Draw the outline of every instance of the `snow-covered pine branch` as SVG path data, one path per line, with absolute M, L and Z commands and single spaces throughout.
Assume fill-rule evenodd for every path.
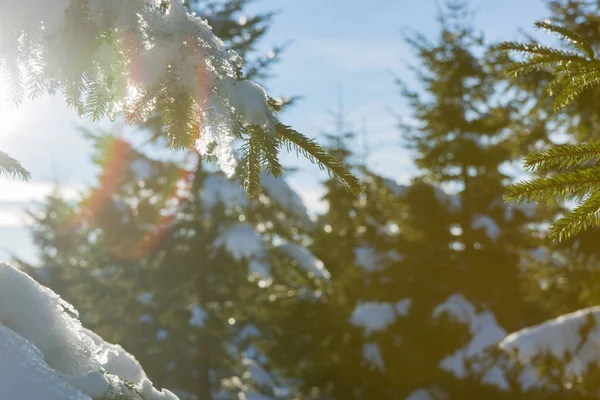
M 26 97 L 33 98 L 47 92 L 61 91 L 68 105 L 76 109 L 80 115 L 95 120 L 108 116 L 113 119 L 123 115 L 129 123 L 139 123 L 154 115 L 161 117 L 170 144 L 175 147 L 195 147 L 204 156 L 213 156 L 226 174 L 233 175 L 237 164 L 232 148 L 235 141 L 241 138 L 246 144 L 239 171 L 245 186 L 255 195 L 260 183 L 260 170 L 264 167 L 276 177 L 283 172 L 277 156 L 280 148 L 289 142 L 290 129 L 279 123 L 275 115 L 276 104 L 259 85 L 243 79 L 242 72 L 243 61 L 237 53 L 227 49 L 222 40 L 215 36 L 207 22 L 187 12 L 181 0 L 2 0 L 0 4 L 0 67 L 6 74 L 12 99 L 18 104 Z M 311 160 L 326 168 L 354 193 L 360 191 L 360 183 L 340 163 L 307 138 L 301 136 L 300 149 Z

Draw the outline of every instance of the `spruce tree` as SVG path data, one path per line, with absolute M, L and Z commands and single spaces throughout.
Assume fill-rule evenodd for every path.
M 469 11 L 463 2 L 447 2 L 447 11 L 441 16 L 441 29 L 438 39 L 433 43 L 418 33 L 407 38 L 419 61 L 414 69 L 418 85 L 413 91 L 402 82 L 402 92 L 410 107 L 413 124 L 404 124 L 405 136 L 415 155 L 415 163 L 423 173 L 404 197 L 407 210 L 404 218 L 396 218 L 404 242 L 415 243 L 397 251 L 405 257 L 393 267 L 406 274 L 398 277 L 412 303 L 407 319 L 408 331 L 415 335 L 411 345 L 421 350 L 415 353 L 428 355 L 415 362 L 423 369 L 411 368 L 409 363 L 404 367 L 415 374 L 414 380 L 425 390 L 441 391 L 458 398 L 505 398 L 512 382 L 497 367 L 485 360 L 487 351 L 507 332 L 541 320 L 544 316 L 539 307 L 527 301 L 521 289 L 525 281 L 522 270 L 525 253 L 536 244 L 527 228 L 528 224 L 536 220 L 531 208 L 510 208 L 502 202 L 504 187 L 511 180 L 501 167 L 517 156 L 512 135 L 517 126 L 520 98 L 505 90 L 498 53 L 467 23 Z M 398 347 L 397 359 L 411 347 Z

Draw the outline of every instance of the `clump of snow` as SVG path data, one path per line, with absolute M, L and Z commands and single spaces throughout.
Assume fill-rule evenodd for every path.
M 177 400 L 170 391 L 159 392 L 154 389 L 137 361 L 119 346 L 107 343 L 94 333 L 82 327 L 78 319 L 77 311 L 52 291 L 40 285 L 26 274 L 4 263 L 0 263 L 0 382 L 2 400 L 49 399 L 85 400 L 107 398 L 154 400 Z M 131 381 L 135 388 L 129 387 L 123 380 Z
M 436 186 L 437 187 L 433 187 L 435 195 L 438 201 L 445 204 L 449 206 L 451 210 L 456 210 L 460 209 L 462 203 L 460 197 L 455 194 L 448 194 L 445 190 L 441 188 Z
M 497 240 L 501 232 L 496 222 L 488 215 L 483 215 L 477 214 L 473 216 L 472 227 L 474 229 L 484 229 L 489 238 L 493 240 Z
M 240 115 L 243 123 L 250 125 L 269 126 L 271 112 L 267 102 L 267 92 L 259 85 L 250 81 L 245 80 L 234 82 L 232 89 L 231 101 L 232 105 Z
M 545 322 L 539 325 L 524 329 L 508 335 L 499 345 L 501 349 L 514 355 L 519 362 L 524 365 L 535 364 L 535 358 L 548 355 L 564 362 L 564 372 L 567 378 L 576 378 L 585 374 L 591 364 L 597 368 L 600 358 L 600 305 L 580 310 Z
M 408 298 L 396 302 L 398 303 L 395 304 L 395 309 L 398 315 L 403 316 L 408 316 L 410 308 L 412 304 L 412 299 Z
M 101 337 L 94 332 L 84 328 L 85 334 L 89 336 L 99 348 L 101 348 L 103 353 L 106 354 L 106 359 L 102 365 L 105 370 L 110 373 L 118 376 L 121 378 L 136 384 L 140 384 L 143 379 L 147 377 L 142 367 L 133 355 L 128 353 L 119 345 L 105 342 Z
M 268 196 L 283 208 L 301 219 L 308 224 L 310 224 L 310 219 L 308 215 L 307 209 L 302 199 L 288 184 L 283 178 L 276 178 L 269 174 L 262 174 L 261 179 L 263 188 Z
M 78 389 L 93 399 L 98 399 L 104 397 L 110 390 L 110 384 L 108 379 L 103 372 L 98 371 L 94 371 L 85 376 L 66 376 L 65 379 L 71 386 Z
M 201 328 L 205 326 L 205 323 L 208 317 L 208 315 L 204 309 L 197 304 L 194 304 L 191 309 L 191 316 L 189 320 L 189 324 L 193 326 L 199 327 Z
M 456 352 L 444 358 L 440 363 L 440 367 L 460 378 L 465 378 L 470 372 L 483 373 L 482 382 L 505 389 L 509 387 L 503 372 L 496 366 L 489 367 L 484 363 L 478 362 L 485 351 L 500 342 L 506 335 L 506 331 L 499 326 L 493 314 L 489 311 L 477 312 L 476 307 L 461 294 L 453 294 L 443 303 L 437 306 L 433 312 L 433 318 L 439 318 L 444 314 L 468 326 L 471 336 L 471 340 Z
M 231 180 L 220 174 L 213 174 L 208 176 L 204 182 L 203 188 L 200 194 L 200 198 L 204 207 L 209 211 L 213 210 L 218 204 L 222 204 L 226 210 L 233 210 L 237 207 L 245 207 L 248 203 L 248 199 L 246 194 L 241 188 L 239 184 Z
M 354 249 L 355 260 L 357 264 L 363 268 L 368 271 L 372 271 L 376 269 L 378 264 L 376 255 L 377 255 L 376 251 L 373 247 L 367 246 L 361 246 Z
M 271 268 L 269 264 L 265 261 L 256 259 L 254 259 L 249 262 L 248 266 L 249 270 L 249 275 L 251 276 L 255 275 L 261 278 L 265 286 L 269 286 L 272 282 Z
M 395 181 L 388 178 L 384 178 L 383 181 L 389 191 L 397 196 L 403 196 L 407 193 L 408 189 L 408 187 L 400 184 Z
M 391 262 L 402 261 L 403 256 L 392 250 L 386 253 L 381 253 L 371 246 L 360 246 L 354 249 L 355 262 L 359 266 L 363 268 L 367 271 L 374 271 L 382 269 Z
M 292 261 L 295 264 L 300 268 L 308 272 L 309 276 L 322 279 L 328 280 L 332 277 L 329 272 L 325 267 L 323 262 L 316 257 L 306 248 L 293 243 L 286 243 L 278 247 L 280 251 L 287 255 Z
M 247 260 L 263 256 L 265 250 L 265 242 L 259 233 L 250 225 L 246 223 L 237 223 L 226 228 L 215 240 L 214 245 L 217 248 L 223 248 L 235 259 L 239 261 L 245 259 Z
M 364 328 L 367 334 L 383 331 L 390 325 L 400 316 L 407 316 L 412 300 L 407 298 L 400 301 L 395 304 L 382 302 L 359 302 L 354 311 L 351 317 L 351 323 L 356 326 L 360 326 Z
M 418 389 L 412 392 L 405 400 L 444 400 L 448 398 L 447 394 L 443 392 L 437 388 L 429 388 L 427 389 Z
M 241 363 L 245 369 L 240 376 L 234 376 L 226 378 L 221 381 L 222 390 L 214 394 L 214 399 L 232 399 L 232 393 L 236 393 L 235 398 L 249 400 L 266 400 L 283 399 L 291 398 L 291 390 L 283 384 L 280 378 L 265 369 L 262 364 L 251 358 L 242 358 Z
M 246 374 L 245 378 L 250 379 L 260 388 L 266 388 L 275 386 L 272 376 L 255 360 L 248 358 L 243 358 L 242 361 L 242 365 L 244 365 L 246 369 Z
M 380 346 L 376 343 L 369 342 L 363 345 L 362 351 L 363 357 L 369 364 L 372 369 L 378 369 L 381 371 L 385 371 L 385 365 L 382 356 Z

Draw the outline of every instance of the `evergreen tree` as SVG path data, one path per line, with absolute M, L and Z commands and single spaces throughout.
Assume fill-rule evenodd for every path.
M 441 16 L 441 30 L 438 40 L 432 43 L 419 33 L 408 37 L 408 42 L 415 51 L 419 63 L 414 69 L 419 86 L 415 91 L 402 84 L 402 93 L 409 103 L 415 123 L 403 125 L 407 140 L 415 152 L 415 163 L 424 172 L 403 196 L 404 213 L 398 213 L 394 221 L 401 233 L 397 251 L 404 258 L 392 266 L 395 278 L 392 286 L 397 295 L 411 299 L 410 310 L 406 319 L 406 333 L 398 331 L 398 337 L 411 337 L 389 353 L 391 360 L 406 358 L 406 354 L 414 354 L 414 363 L 399 364 L 415 384 L 411 390 L 441 391 L 453 398 L 505 398 L 512 382 L 499 368 L 485 360 L 485 354 L 505 333 L 541 320 L 545 316 L 539 307 L 527 301 L 521 289 L 524 279 L 522 268 L 526 252 L 536 245 L 526 226 L 537 219 L 531 208 L 508 208 L 502 201 L 504 186 L 511 180 L 501 167 L 516 157 L 513 133 L 517 126 L 520 98 L 505 90 L 499 57 L 467 23 L 468 10 L 462 2 L 447 2 L 447 11 Z M 455 194 L 447 196 L 442 188 Z
M 502 92 L 501 55 L 486 46 L 481 38 L 465 23 L 463 4 L 450 4 L 442 19 L 439 39 L 433 44 L 420 35 L 407 38 L 417 55 L 419 64 L 415 67 L 419 85 L 416 92 L 402 86 L 416 124 L 404 126 L 406 136 L 415 151 L 416 162 L 423 173 L 406 188 L 353 162 L 349 145 L 352 135 L 343 131 L 330 138 L 329 151 L 361 173 L 366 188 L 358 199 L 343 195 L 333 181 L 325 182 L 328 211 L 319 217 L 311 248 L 332 274 L 331 290 L 326 292 L 319 305 L 298 299 L 293 311 L 281 314 L 280 324 L 294 329 L 282 332 L 272 342 L 271 353 L 281 366 L 293 365 L 291 360 L 300 360 L 289 373 L 302 379 L 306 397 L 339 399 L 502 398 L 536 395 L 529 388 L 521 385 L 519 375 L 496 354 L 495 345 L 510 331 L 540 321 L 548 314 L 527 300 L 522 288 L 527 280 L 522 271 L 530 251 L 539 245 L 527 227 L 538 219 L 531 208 L 510 209 L 502 200 L 504 185 L 511 180 L 500 167 L 513 159 L 521 148 L 512 131 L 520 127 L 519 108 L 524 98 Z M 296 351 L 292 353 L 283 351 L 293 341 Z

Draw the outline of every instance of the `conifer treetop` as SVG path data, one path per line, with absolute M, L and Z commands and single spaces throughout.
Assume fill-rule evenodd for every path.
M 25 97 L 35 98 L 45 93 L 62 92 L 67 103 L 83 117 L 96 121 L 106 116 L 114 119 L 123 115 L 129 123 L 138 124 L 157 114 L 165 127 L 164 134 L 171 146 L 178 148 L 196 148 L 202 155 L 214 158 L 225 173 L 230 176 L 238 171 L 249 194 L 255 195 L 260 184 L 260 171 L 264 168 L 275 176 L 283 174 L 278 157 L 282 144 L 297 147 L 313 161 L 325 168 L 352 192 L 357 193 L 362 189 L 357 179 L 312 140 L 288 127 L 283 128 L 276 116 L 281 104 L 269 97 L 263 88 L 243 77 L 241 57 L 214 34 L 206 21 L 188 12 L 181 0 L 53 0 L 7 0 L 0 4 L 0 69 L 5 73 L 12 99 L 18 106 Z M 234 156 L 232 148 L 237 139 L 244 141 L 240 166 Z

